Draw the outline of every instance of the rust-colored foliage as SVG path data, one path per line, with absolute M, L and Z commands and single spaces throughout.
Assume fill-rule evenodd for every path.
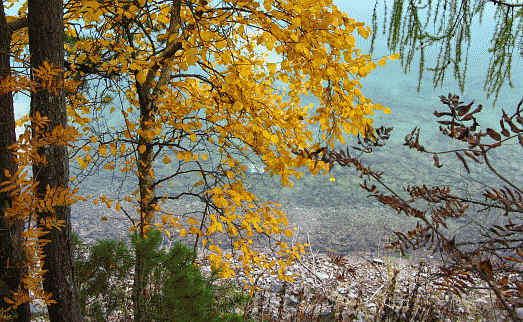
M 386 195 L 377 190 L 375 185 L 369 185 L 366 180 L 360 185 L 380 202 L 407 216 L 418 218 L 417 227 L 407 232 L 395 232 L 395 238 L 388 247 L 399 250 L 402 254 L 409 249 L 427 248 L 442 254 L 446 260 L 440 268 L 441 288 L 452 291 L 458 295 L 462 294 L 477 283 L 478 277 L 495 293 L 500 305 L 513 320 L 518 320 L 514 309 L 517 301 L 523 297 L 523 282 L 521 278 L 523 258 L 522 242 L 523 226 L 521 222 L 523 207 L 521 187 L 497 171 L 492 164 L 488 152 L 515 138 L 523 148 L 523 119 L 521 113 L 522 99 L 511 117 L 503 110 L 500 122 L 501 132 L 490 128 L 481 131 L 475 115 L 482 110 L 481 104 L 472 110 L 473 102 L 465 105 L 458 96 L 450 94 L 446 97 L 440 96 L 441 102 L 448 107 L 449 111 L 441 112 L 435 111 L 434 115 L 439 118 L 449 117 L 438 122 L 440 132 L 446 136 L 467 143 L 469 147 L 440 152 L 429 152 L 419 142 L 419 128 L 415 128 L 406 136 L 404 145 L 422 152 L 432 154 L 435 167 L 441 168 L 440 155 L 454 153 L 469 174 L 470 170 L 467 162 L 471 160 L 479 164 L 485 164 L 504 184 L 500 187 L 489 186 L 483 191 L 484 200 L 479 200 L 454 194 L 450 187 L 428 187 L 424 184 L 405 188 L 410 198 L 404 199 L 381 181 L 382 172 L 375 172 L 350 155 L 349 150 L 332 151 L 327 148 L 321 148 L 313 152 L 303 151 L 294 152 L 325 162 L 332 166 L 337 163 L 341 166 L 354 166 L 363 176 L 376 180 L 392 194 Z M 463 217 L 472 205 L 482 206 L 486 209 L 503 210 L 505 224 L 483 227 L 481 236 L 476 240 L 456 242 L 456 236 L 451 236 L 446 232 L 448 220 Z M 423 200 L 429 205 L 429 209 L 423 211 L 410 205 L 417 200 Z M 388 131 L 382 131 L 379 138 L 374 137 L 373 146 L 384 145 L 377 141 L 388 139 Z M 373 149 L 367 148 L 357 150 L 369 153 Z M 484 139 L 495 142 L 484 142 Z

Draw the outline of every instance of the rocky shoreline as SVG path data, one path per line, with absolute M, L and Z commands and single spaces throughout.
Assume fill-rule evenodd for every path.
M 252 275 L 255 283 L 249 282 L 243 272 L 237 268 L 237 277 L 216 281 L 220 283 L 229 283 L 233 281 L 239 287 L 256 285 L 259 290 L 244 311 L 248 315 L 257 319 L 261 317 L 281 321 L 295 321 L 300 316 L 306 320 L 319 320 L 364 321 L 373 320 L 389 311 L 389 314 L 405 315 L 410 302 L 411 308 L 410 316 L 423 320 L 430 317 L 445 321 L 446 317 L 453 316 L 457 320 L 466 321 L 491 320 L 493 311 L 499 319 L 502 312 L 496 310 L 496 297 L 483 285 L 459 297 L 449 292 L 443 292 L 437 284 L 443 280 L 437 278 L 436 271 L 438 263 L 434 258 L 419 258 L 410 260 L 396 257 L 374 257 L 364 253 L 356 253 L 344 256 L 323 254 L 310 252 L 287 268 L 286 275 L 294 277 L 294 283 L 283 282 L 265 270 L 254 268 Z M 208 264 L 202 263 L 201 268 L 205 275 L 211 271 Z M 230 265 L 237 265 L 231 258 Z M 274 257 L 269 254 L 265 254 L 269 259 Z
M 396 314 L 400 318 L 409 320 L 405 314 L 410 314 L 410 320 L 418 320 L 435 319 L 439 321 L 486 321 L 503 318 L 503 313 L 497 306 L 495 296 L 481 283 L 460 298 L 449 292 L 442 291 L 438 284 L 441 280 L 435 275 L 439 261 L 430 257 L 411 259 L 388 256 L 376 257 L 366 253 L 355 253 L 345 256 L 318 253 L 309 251 L 286 270 L 285 274 L 294 278 L 294 283 L 281 281 L 267 270 L 256 268 L 252 269 L 253 284 L 240 269 L 240 264 L 233 258 L 227 260 L 236 273 L 235 277 L 215 280 L 218 285 L 234 285 L 238 290 L 248 286 L 256 286 L 258 290 L 245 307 L 235 312 L 257 320 L 282 321 L 310 321 L 314 320 L 351 321 L 379 320 L 386 314 Z M 211 271 L 209 263 L 201 253 L 198 261 L 203 275 L 208 277 Z M 109 321 L 127 321 L 130 317 L 122 316 L 120 312 Z M 45 309 L 32 304 L 32 311 L 45 313 Z M 264 253 L 269 260 L 276 259 L 271 253 Z M 45 316 L 41 316 L 32 321 L 46 321 Z M 523 309 L 519 308 L 518 314 L 523 315 Z M 130 287 L 133 283 L 131 279 L 127 281 Z
M 294 277 L 295 283 L 283 282 L 269 272 L 259 268 L 254 268 L 252 275 L 259 290 L 249 304 L 237 313 L 243 313 L 256 319 L 272 319 L 280 321 L 331 319 L 346 321 L 363 321 L 372 320 L 385 314 L 407 314 L 410 303 L 412 308 L 410 314 L 416 316 L 431 316 L 440 321 L 451 315 L 460 321 L 481 320 L 487 321 L 504 315 L 498 307 L 496 297 L 481 282 L 461 298 L 447 292 L 442 292 L 438 285 L 441 281 L 436 274 L 439 263 L 436 259 L 422 254 L 413 254 L 408 258 L 399 258 L 382 250 L 385 240 L 375 241 L 374 250 L 365 252 L 345 251 L 350 243 L 365 236 L 369 230 L 383 229 L 372 233 L 380 235 L 396 230 L 396 225 L 404 225 L 405 222 L 395 223 L 398 218 L 387 214 L 385 209 L 354 204 L 349 211 L 353 215 L 348 217 L 345 213 L 337 214 L 337 209 L 314 209 L 295 207 L 289 209 L 289 223 L 298 228 L 291 242 L 311 242 L 307 254 L 287 269 L 286 274 Z M 131 223 L 114 210 L 103 207 L 94 207 L 88 203 L 76 205 L 73 214 L 73 227 L 85 241 L 92 243 L 97 239 L 114 238 L 125 239 Z M 220 284 L 234 284 L 240 289 L 246 285 L 255 286 L 249 282 L 233 258 L 228 261 L 238 274 L 234 278 L 217 280 Z M 202 259 L 205 254 L 200 254 L 200 268 L 205 275 L 210 273 L 210 264 Z M 266 248 L 259 248 L 270 259 L 276 259 Z M 374 215 L 378 222 L 363 224 Z M 343 247 L 328 254 L 337 244 Z M 124 317 L 115 317 L 114 321 L 125 321 Z M 101 216 L 108 217 L 107 223 L 100 220 Z M 179 208 L 180 214 L 187 209 Z M 227 252 L 227 248 L 223 246 L 222 251 Z M 333 233 L 334 228 L 339 230 Z

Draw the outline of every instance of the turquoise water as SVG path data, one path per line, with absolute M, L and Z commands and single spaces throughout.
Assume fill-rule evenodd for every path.
M 473 196 L 479 198 L 486 185 L 501 186 L 501 181 L 483 166 L 468 162 L 472 175 L 467 174 L 463 167 L 454 155 L 441 156 L 444 168 L 436 169 L 433 165 L 432 156 L 403 147 L 404 137 L 415 127 L 421 127 L 421 143 L 430 151 L 445 151 L 465 145 L 453 142 L 440 134 L 433 111 L 446 111 L 446 106 L 440 103 L 439 96 L 456 93 L 467 103 L 473 100 L 484 107 L 477 120 L 484 131 L 488 126 L 498 130 L 502 107 L 510 116 L 523 96 L 523 66 L 521 58 L 517 53 L 513 58 L 512 73 L 513 89 L 506 84 L 502 88 L 496 106 L 493 107 L 494 95 L 488 99 L 482 88 L 489 62 L 489 41 L 494 29 L 492 5 L 485 12 L 482 26 L 477 21 L 472 25 L 471 45 L 464 93 L 460 93 L 458 84 L 450 69 L 441 88 L 433 89 L 431 72 L 424 72 L 420 93 L 417 92 L 419 55 L 413 61 L 410 73 L 404 74 L 399 61 L 389 62 L 385 67 L 379 67 L 362 80 L 363 94 L 374 101 L 391 108 L 391 114 L 386 115 L 379 111 L 374 117 L 374 126 L 394 126 L 391 138 L 386 146 L 363 158 L 374 170 L 385 171 L 383 181 L 404 197 L 408 196 L 402 189 L 408 185 L 449 185 L 454 193 Z M 413 221 L 394 215 L 391 210 L 378 203 L 359 187 L 360 180 L 354 170 L 336 168 L 332 174 L 336 179 L 335 183 L 329 182 L 328 177 L 318 178 L 307 176 L 296 183 L 294 189 L 274 188 L 269 193 L 265 187 L 277 187 L 277 181 L 261 177 L 258 184 L 253 184 L 254 190 L 270 199 L 278 201 L 287 208 L 292 222 L 310 231 L 310 239 L 315 248 L 321 251 L 333 250 L 343 253 L 348 251 L 373 249 L 383 245 L 379 238 L 396 230 L 404 230 L 413 225 Z M 516 139 L 513 144 L 504 146 L 489 153 L 496 169 L 517 185 L 523 184 L 523 159 L 522 150 Z M 334 1 L 339 7 L 357 20 L 371 24 L 371 17 L 374 1 Z M 469 219 L 486 223 L 499 220 L 491 216 L 495 211 L 478 214 L 478 208 L 471 207 L 467 218 L 459 225 L 451 225 L 450 233 L 459 233 L 459 238 L 469 238 L 477 232 L 469 226 Z M 390 54 L 386 47 L 386 39 L 380 30 L 375 41 L 374 58 Z M 370 48 L 370 41 L 357 37 L 356 46 L 366 53 Z M 430 62 L 434 60 L 437 48 L 426 50 L 425 67 L 432 67 Z M 383 10 L 378 6 L 378 25 L 383 26 Z M 376 183 L 380 191 L 385 192 L 384 188 Z M 388 0 L 389 12 L 392 5 Z
M 514 88 L 504 85 L 495 108 L 492 107 L 493 97 L 487 99 L 482 87 L 489 61 L 488 40 L 494 29 L 493 10 L 487 10 L 482 26 L 475 22 L 472 28 L 472 40 L 465 93 L 461 94 L 457 83 L 452 77 L 452 71 L 448 72 L 442 88 L 434 89 L 432 85 L 432 73 L 425 72 L 420 93 L 416 91 L 418 79 L 418 60 L 414 59 L 410 73 L 404 75 L 399 61 L 389 62 L 385 67 L 379 67 L 362 81 L 364 95 L 391 108 L 391 114 L 386 115 L 379 111 L 374 117 L 374 126 L 386 125 L 395 127 L 389 144 L 370 155 L 362 157 L 377 170 L 386 172 L 384 181 L 399 192 L 404 185 L 426 183 L 455 185 L 460 189 L 469 190 L 474 195 L 478 195 L 485 183 L 500 182 L 482 167 L 470 164 L 473 176 L 467 175 L 454 156 L 443 158 L 444 169 L 437 169 L 432 166 L 432 157 L 409 149 L 402 145 L 404 137 L 415 127 L 421 127 L 421 141 L 430 151 L 443 151 L 455 146 L 451 141 L 438 134 L 436 119 L 431 113 L 435 110 L 442 111 L 446 107 L 439 102 L 438 96 L 451 92 L 462 96 L 467 104 L 472 99 L 485 106 L 479 118 L 482 129 L 488 127 L 499 128 L 499 117 L 502 107 L 510 115 L 523 95 L 523 64 L 520 56 L 514 56 L 512 72 Z M 329 182 L 328 177 L 319 178 L 308 176 L 296 183 L 295 189 L 281 189 L 276 180 L 265 175 L 250 177 L 249 183 L 254 191 L 258 192 L 263 198 L 277 201 L 290 210 L 303 207 L 322 215 L 336 213 L 340 216 L 354 216 L 354 204 L 367 210 L 376 208 L 376 226 L 391 221 L 378 203 L 367 197 L 367 193 L 358 186 L 360 181 L 353 170 L 335 169 L 332 175 L 336 177 L 336 183 Z M 354 230 L 371 229 L 376 233 L 385 232 L 382 228 L 368 224 L 363 220 L 357 222 L 336 218 L 329 224 L 329 216 L 311 230 L 319 235 L 331 234 L 344 225 L 351 227 L 335 234 L 339 237 L 336 241 L 320 239 L 324 249 L 329 248 L 328 243 L 348 245 L 355 242 L 352 236 Z M 523 180 L 521 146 L 513 145 L 495 151 L 495 166 L 520 186 Z M 83 190 L 93 193 L 117 194 L 118 190 L 131 191 L 135 179 L 130 177 L 124 186 L 119 186 L 111 175 L 102 171 L 91 175 Z M 370 24 L 374 1 L 338 1 L 334 2 L 351 17 Z M 374 57 L 378 58 L 389 53 L 386 47 L 386 39 L 380 32 L 376 39 Z M 18 94 L 15 98 L 16 116 L 21 117 L 28 109 L 28 98 Z M 366 52 L 370 47 L 370 41 L 357 36 L 357 47 Z M 430 66 L 436 52 L 435 48 L 426 53 L 426 67 Z M 93 207 L 85 204 L 77 204 L 75 209 L 80 212 Z M 379 5 L 378 16 L 378 25 L 382 26 L 383 12 Z M 100 217 L 105 211 L 101 209 L 92 212 L 94 218 Z M 100 227 L 100 236 L 107 236 L 102 231 L 111 230 Z M 296 215 L 296 221 L 308 221 Z M 78 221 L 81 216 L 72 211 Z M 371 241 L 367 241 L 364 245 L 373 245 Z M 390 230 L 397 226 L 391 224 Z

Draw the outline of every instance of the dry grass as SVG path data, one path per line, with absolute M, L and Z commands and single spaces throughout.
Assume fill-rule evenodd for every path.
M 393 257 L 371 258 L 361 255 L 343 256 L 314 254 L 310 253 L 288 269 L 288 274 L 296 274 L 295 283 L 280 283 L 280 287 L 273 287 L 278 284 L 274 276 L 260 270 L 253 275 L 259 290 L 241 310 L 245 317 L 258 321 L 497 321 L 504 321 L 504 313 L 496 298 L 481 281 L 478 277 L 473 287 L 459 297 L 448 291 L 442 290 L 437 283 L 442 281 L 437 274 L 437 263 L 425 259 L 411 260 Z

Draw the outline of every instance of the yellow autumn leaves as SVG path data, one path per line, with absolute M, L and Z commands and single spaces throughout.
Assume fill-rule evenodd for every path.
M 389 59 L 393 61 L 399 59 L 399 54 L 395 53 L 397 54 L 393 54 L 388 57 L 386 56 L 378 60 L 378 64 L 379 66 L 383 66 L 387 64 L 386 63 L 387 59 Z
M 143 204 L 145 200 L 157 198 L 154 190 L 171 177 L 154 170 L 157 160 L 166 170 L 178 168 L 197 174 L 189 186 L 204 200 L 209 200 L 213 208 L 207 217 L 191 217 L 183 226 L 176 226 L 180 235 L 202 235 L 201 242 L 214 254 L 210 257 L 216 265 L 224 265 L 224 255 L 211 241 L 213 234 L 226 234 L 233 239 L 245 265 L 268 265 L 251 248 L 250 234 L 279 234 L 288 239 L 292 233 L 279 206 L 272 203 L 261 203 L 244 185 L 245 168 L 242 156 L 252 153 L 270 174 L 279 176 L 283 186 L 292 186 L 294 181 L 304 174 L 298 168 L 307 167 L 312 174 L 327 173 L 328 165 L 292 153 L 297 149 L 310 149 L 325 146 L 333 147 L 347 135 L 365 134 L 365 129 L 372 126 L 370 116 L 377 110 L 390 111 L 387 107 L 374 103 L 362 93 L 360 80 L 378 67 L 400 57 L 394 54 L 375 61 L 356 48 L 356 37 L 369 37 L 370 28 L 348 17 L 329 1 L 294 0 L 276 1 L 272 0 L 256 1 L 224 0 L 219 4 L 211 2 L 182 3 L 178 13 L 170 2 L 115 1 L 109 6 L 103 1 L 82 1 L 80 6 L 69 8 L 66 19 L 83 21 L 92 36 L 80 38 L 68 46 L 70 62 L 96 62 L 100 73 L 118 72 L 118 86 L 109 87 L 103 97 L 119 97 L 124 101 L 121 107 L 111 108 L 111 112 L 121 113 L 122 127 L 113 131 L 115 139 L 107 144 L 97 138 L 89 140 L 94 149 L 76 158 L 80 168 L 85 170 L 94 159 L 94 150 L 100 158 L 112 158 L 105 168 L 136 172 L 139 180 L 161 182 L 135 192 L 131 200 Z M 77 108 L 72 108 L 76 124 L 87 127 L 94 108 L 85 103 L 87 98 L 76 92 Z M 160 226 L 174 223 L 171 215 L 164 217 L 164 206 L 155 200 L 152 213 L 162 214 Z M 291 258 L 303 250 L 298 246 L 281 243 L 282 252 Z M 302 95 L 315 96 L 319 103 L 313 107 L 303 106 Z M 312 127 L 321 129 L 319 135 L 312 135 Z M 271 264 L 279 266 L 280 272 L 286 266 L 284 262 Z

